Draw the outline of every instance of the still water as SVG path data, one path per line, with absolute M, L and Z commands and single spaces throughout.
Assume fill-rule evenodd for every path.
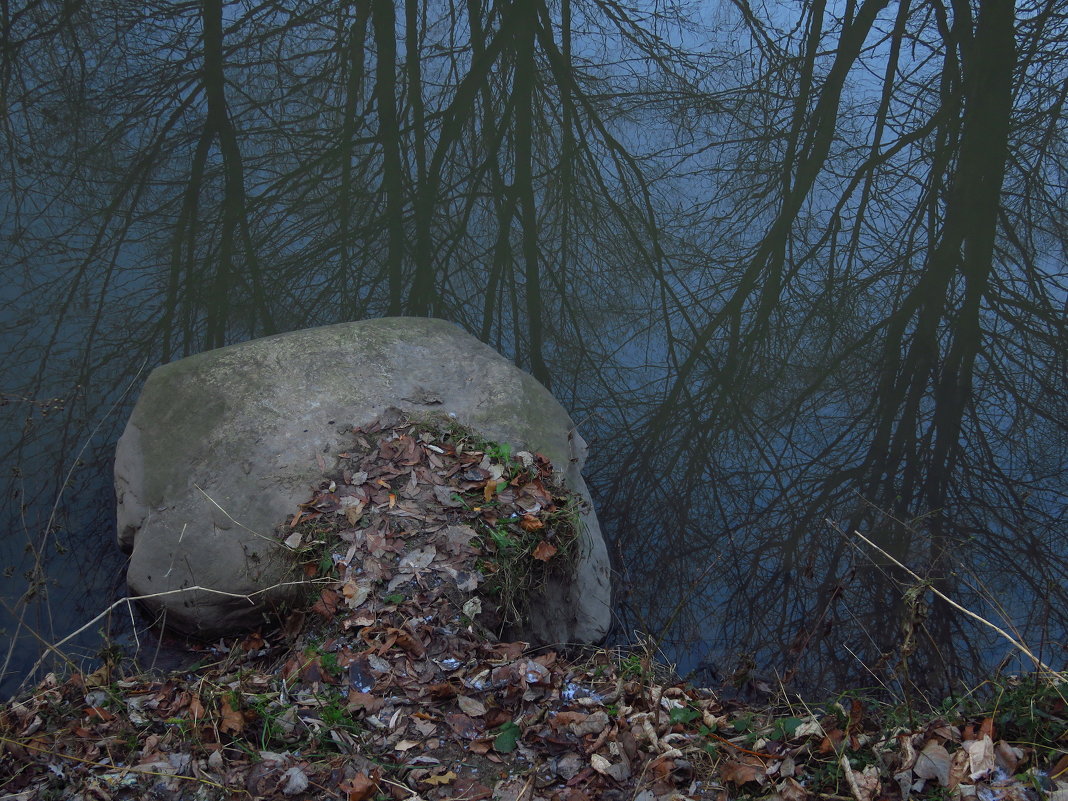
M 0 62 L 3 182 L 0 204 L 0 442 L 4 471 L 0 544 L 4 692 L 17 686 L 49 644 L 82 627 L 122 595 L 124 558 L 114 543 L 111 453 L 141 384 L 153 366 L 216 346 L 297 328 L 395 314 L 442 316 L 494 346 L 551 387 L 592 446 L 587 475 L 617 569 L 616 641 L 650 636 L 666 657 L 701 681 L 770 679 L 809 693 L 860 684 L 943 692 L 988 671 L 1029 667 L 1005 640 L 940 601 L 933 587 L 1025 640 L 1048 665 L 1064 666 L 1068 610 L 1065 542 L 1068 314 L 1064 195 L 1068 21 L 1027 3 L 972 0 L 968 14 L 949 22 L 908 3 L 780 3 L 769 18 L 716 3 L 699 13 L 678 7 L 526 2 L 273 3 L 204 1 L 172 7 L 37 2 L 5 20 Z M 99 630 L 132 640 L 131 624 L 112 615 L 63 646 L 76 662 L 100 650 Z

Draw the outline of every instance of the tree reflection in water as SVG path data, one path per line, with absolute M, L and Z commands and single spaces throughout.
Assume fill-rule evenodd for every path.
M 5 628 L 55 640 L 100 609 L 121 582 L 121 559 L 113 552 L 108 458 L 130 402 L 122 395 L 139 368 L 269 332 L 386 314 L 432 314 L 450 319 L 516 359 L 563 399 L 593 444 L 592 482 L 621 569 L 620 636 L 639 626 L 657 634 L 680 665 L 725 675 L 748 660 L 807 689 L 878 680 L 942 690 L 1009 652 L 849 535 L 858 528 L 944 591 L 982 614 L 1010 622 L 1055 666 L 1064 662 L 1066 285 L 1063 186 L 1066 17 L 1050 2 L 805 1 L 767 14 L 741 1 L 699 11 L 593 0 L 327 3 L 78 3 L 39 0 L 0 11 L 5 213 L 3 217 L 4 455 L 11 472 L 4 500 Z M 7 669 L 17 674 L 34 660 L 22 633 Z M 907 677 L 898 668 L 909 627 L 918 631 Z M 82 467 L 67 472 L 98 425 Z

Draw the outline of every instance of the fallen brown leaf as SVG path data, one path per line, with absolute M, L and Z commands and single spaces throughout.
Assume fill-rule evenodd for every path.
M 459 713 L 453 713 L 446 716 L 446 722 L 455 734 L 464 739 L 473 740 L 479 737 L 484 731 L 483 724 L 477 720 L 467 715 Z
M 339 593 L 332 589 L 327 588 L 322 590 L 319 600 L 312 607 L 312 611 L 329 621 L 333 619 L 336 613 L 337 608 L 341 600 Z
M 457 696 L 457 702 L 463 713 L 473 717 L 479 717 L 484 716 L 487 710 L 485 705 L 479 700 L 466 696 Z
M 452 684 L 444 682 L 429 685 L 426 689 L 428 694 L 432 699 L 438 701 L 445 700 L 457 696 L 457 688 Z
M 402 629 L 396 628 L 390 628 L 387 633 L 389 637 L 395 644 L 414 657 L 422 657 L 425 653 L 424 645 L 415 637 L 410 633 Z
M 524 514 L 519 522 L 520 527 L 529 532 L 537 531 L 544 528 L 544 522 L 533 515 L 529 514 Z
M 557 552 L 557 548 L 551 544 L 545 541 L 540 541 L 532 553 L 532 557 L 537 560 L 544 562 L 546 562 L 554 556 Z
M 378 788 L 378 783 L 362 771 L 347 781 L 343 781 L 338 784 L 338 789 L 346 794 L 346 801 L 364 801 L 372 797 L 376 792 Z
M 354 526 L 362 517 L 365 504 L 361 501 L 355 506 L 351 506 L 347 507 L 345 513 L 346 519 L 350 526 Z
M 109 721 L 114 719 L 116 716 L 104 707 L 93 706 L 84 708 L 84 714 L 90 718 L 97 718 L 103 721 Z
M 373 694 L 350 690 L 348 694 L 348 702 L 345 708 L 349 711 L 365 711 L 370 714 L 373 714 L 385 706 L 385 699 L 374 696 Z
M 740 786 L 747 783 L 754 782 L 762 785 L 767 779 L 766 768 L 760 761 L 742 754 L 738 757 L 725 760 L 720 769 L 720 777 L 723 781 L 732 783 Z
M 205 713 L 205 709 L 201 702 L 200 698 L 198 694 L 193 694 L 189 704 L 189 712 L 194 724 L 203 717 Z
M 806 801 L 810 797 L 810 793 L 806 788 L 793 778 L 788 778 L 779 784 L 777 788 L 779 796 L 783 801 Z
M 946 748 L 934 740 L 929 740 L 918 756 L 913 771 L 917 777 L 929 780 L 936 780 L 941 786 L 945 787 L 949 785 L 951 758 Z
M 880 791 L 881 787 L 878 768 L 872 764 L 859 772 L 852 770 L 848 757 L 844 752 L 841 757 L 842 770 L 847 784 L 856 801 L 873 801 Z
M 239 710 L 235 710 L 231 705 L 228 697 L 224 695 L 221 702 L 221 715 L 220 730 L 226 733 L 237 735 L 244 729 L 245 721 L 243 714 Z
M 839 750 L 839 747 L 845 738 L 845 732 L 838 728 L 834 728 L 826 732 L 826 734 L 818 749 L 819 753 L 825 755 Z
M 966 741 L 962 744 L 963 750 L 967 753 L 969 762 L 967 773 L 970 779 L 975 780 L 982 778 L 993 772 L 996 766 L 994 751 L 994 746 L 989 736 L 985 735 L 980 739 Z
M 980 738 L 983 736 L 988 736 L 993 742 L 994 736 L 994 723 L 993 718 L 989 717 L 983 719 L 979 729 L 979 734 Z
M 253 632 L 244 639 L 241 644 L 242 649 L 247 652 L 259 650 L 264 647 L 265 642 L 263 636 L 258 632 Z

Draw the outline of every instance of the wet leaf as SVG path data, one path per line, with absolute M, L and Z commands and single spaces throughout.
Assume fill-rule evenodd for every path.
M 522 675 L 525 681 L 530 685 L 546 685 L 550 683 L 551 679 L 551 673 L 549 669 L 539 662 L 534 660 L 528 660 L 523 665 L 523 671 Z

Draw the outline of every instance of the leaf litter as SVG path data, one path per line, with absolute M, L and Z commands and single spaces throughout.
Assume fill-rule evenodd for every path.
M 417 420 L 392 412 L 354 432 L 352 448 L 280 530 L 280 545 L 293 553 L 314 590 L 305 608 L 288 612 L 277 630 L 198 646 L 195 670 L 124 675 L 110 662 L 91 674 L 49 675 L 30 693 L 0 707 L 0 801 L 143 799 L 363 799 L 556 801 L 772 798 L 793 801 L 827 797 L 869 801 L 926 797 L 1007 801 L 1068 798 L 1068 741 L 1040 743 L 999 738 L 992 715 L 959 722 L 940 717 L 924 726 L 873 725 L 860 700 L 819 709 L 752 708 L 682 682 L 645 653 L 595 649 L 565 654 L 510 638 L 528 612 L 524 597 L 549 574 L 573 571 L 578 547 L 580 502 L 562 486 L 545 457 L 482 441 L 448 420 Z M 1058 689 L 1044 712 L 1064 732 L 1065 707 Z

